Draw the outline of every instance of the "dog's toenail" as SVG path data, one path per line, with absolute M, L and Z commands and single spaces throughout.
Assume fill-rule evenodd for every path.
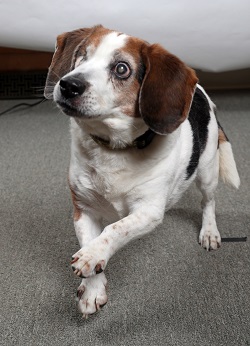
M 74 258 L 73 256 L 72 259 L 71 264 L 75 263 L 79 258 L 77 257 Z
M 106 301 L 104 304 L 100 304 L 99 307 L 102 308 L 108 303 Z

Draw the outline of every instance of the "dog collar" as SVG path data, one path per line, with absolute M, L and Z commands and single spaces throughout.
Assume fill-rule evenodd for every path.
M 154 132 L 150 129 L 148 129 L 144 134 L 136 138 L 132 143 L 120 148 L 114 147 L 111 145 L 110 141 L 104 139 L 98 136 L 94 135 L 90 135 L 93 140 L 99 145 L 103 146 L 109 149 L 118 150 L 122 150 L 130 148 L 144 149 L 145 148 L 151 143 L 156 134 L 155 132 Z

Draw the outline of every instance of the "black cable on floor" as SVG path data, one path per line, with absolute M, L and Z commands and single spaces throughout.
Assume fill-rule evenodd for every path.
M 26 103 L 21 103 L 9 108 L 4 111 L 0 113 L 0 116 L 4 114 L 8 113 L 17 108 L 22 107 L 30 108 L 35 106 L 47 100 L 44 98 L 43 98 L 37 102 L 36 102 L 32 104 Z

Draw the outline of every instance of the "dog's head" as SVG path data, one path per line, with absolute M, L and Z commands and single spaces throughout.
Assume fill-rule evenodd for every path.
M 136 118 L 142 118 L 149 128 L 155 132 L 161 134 L 171 133 L 184 121 L 189 112 L 197 79 L 195 72 L 176 57 L 157 44 L 151 45 L 144 41 L 118 32 L 109 30 L 101 26 L 91 28 L 81 29 L 60 35 L 57 39 L 57 47 L 48 73 L 45 90 L 45 97 L 54 99 L 64 112 L 71 116 L 84 119 L 102 118 L 119 115 Z

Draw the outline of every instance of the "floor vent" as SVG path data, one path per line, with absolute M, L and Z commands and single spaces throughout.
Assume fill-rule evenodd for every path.
M 43 92 L 46 79 L 47 72 L 42 71 L 38 72 L 31 71 L 33 72 L 8 72 L 0 73 L 0 99 L 28 99 L 32 98 L 43 97 Z

